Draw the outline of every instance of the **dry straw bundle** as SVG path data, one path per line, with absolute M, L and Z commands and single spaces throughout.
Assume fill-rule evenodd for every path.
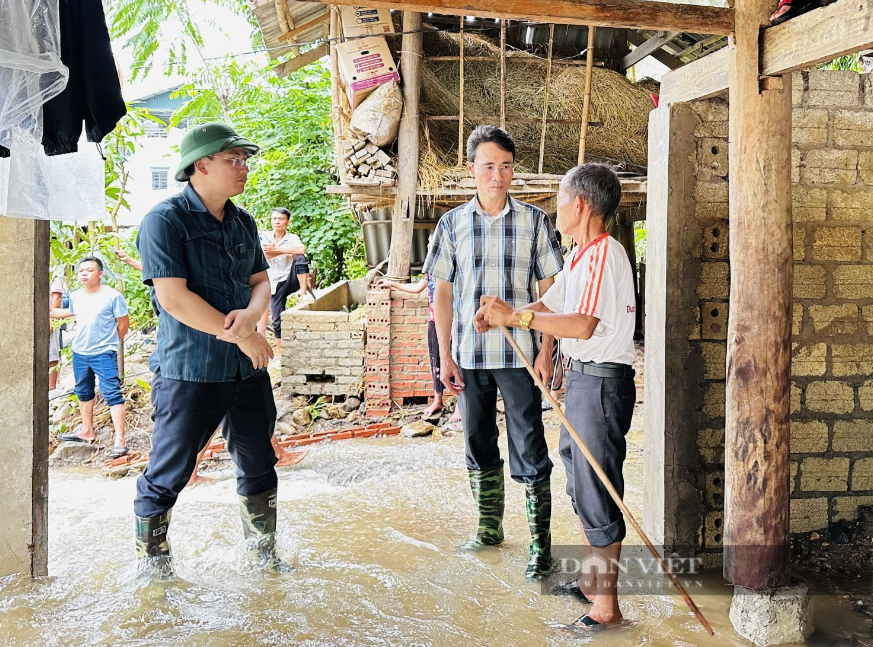
M 596 66 L 593 71 L 591 104 L 587 142 L 587 159 L 629 163 L 635 166 L 645 166 L 647 155 L 647 134 L 648 114 L 653 105 L 646 89 L 634 85 L 625 76 Z M 420 171 L 422 187 L 436 187 L 445 176 L 456 170 L 458 138 L 457 121 L 425 121 L 424 115 L 459 115 L 460 90 L 458 61 L 430 61 L 425 59 L 422 71 L 421 111 L 423 119 Z M 506 77 L 506 104 L 507 128 L 515 137 L 517 148 L 517 171 L 537 172 L 541 124 L 513 122 L 513 118 L 538 119 L 542 117 L 547 69 L 546 60 L 524 52 L 507 52 Z M 464 114 L 465 137 L 479 123 L 497 123 L 500 101 L 500 82 L 499 63 L 492 61 L 465 61 Z M 549 93 L 548 118 L 581 122 L 586 69 L 581 65 L 553 65 Z M 547 124 L 543 172 L 560 174 L 576 164 L 580 124 Z M 425 50 L 428 55 L 459 55 L 460 34 L 451 32 L 435 31 L 425 33 Z M 464 34 L 465 58 L 481 56 L 495 57 L 499 55 L 499 46 L 476 34 Z

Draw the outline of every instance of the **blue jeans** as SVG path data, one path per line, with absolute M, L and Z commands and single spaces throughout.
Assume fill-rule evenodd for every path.
M 74 392 L 80 402 L 95 400 L 95 376 L 99 381 L 99 385 L 102 396 L 109 406 L 125 404 L 118 372 L 117 352 L 110 351 L 97 355 L 80 355 L 74 352 L 72 364 L 74 376 L 76 383 Z

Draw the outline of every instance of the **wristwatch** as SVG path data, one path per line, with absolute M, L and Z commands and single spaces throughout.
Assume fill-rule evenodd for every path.
M 519 320 L 521 329 L 525 331 L 530 331 L 530 325 L 534 317 L 534 311 L 530 310 L 525 310 L 519 313 Z

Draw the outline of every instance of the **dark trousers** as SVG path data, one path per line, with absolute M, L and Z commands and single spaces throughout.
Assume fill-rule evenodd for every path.
M 459 369 L 465 386 L 459 399 L 464 429 L 466 462 L 468 469 L 481 470 L 491 470 L 503 466 L 498 447 L 498 429 L 496 419 L 497 390 L 502 394 L 505 410 L 508 439 L 510 475 L 516 482 L 535 483 L 546 480 L 550 477 L 553 462 L 549 459 L 542 418 L 541 396 L 533 380 L 524 368 L 492 369 Z
M 271 323 L 274 334 L 276 338 L 281 339 L 281 316 L 286 308 L 286 303 L 289 296 L 300 289 L 300 285 L 298 275 L 309 273 L 309 267 L 308 262 L 305 256 L 297 256 L 294 261 L 288 279 L 277 284 L 276 292 L 271 297 L 270 301 Z
M 445 388 L 441 381 L 440 374 L 440 358 L 438 338 L 434 321 L 429 321 L 427 325 L 428 348 L 432 377 L 434 391 L 437 396 L 441 396 Z
M 157 373 L 152 383 L 152 395 L 154 428 L 148 466 L 137 482 L 137 493 L 134 505 L 136 516 L 153 518 L 172 508 L 194 470 L 198 453 L 206 446 L 218 425 L 224 419 L 223 434 L 227 441 L 227 448 L 237 468 L 237 491 L 239 495 L 254 496 L 277 488 L 277 476 L 274 467 L 277 461 L 271 442 L 276 420 L 276 410 L 269 375 L 265 370 L 248 379 L 217 383 L 193 382 L 163 378 Z
M 567 370 L 567 378 L 565 414 L 585 444 L 599 463 L 620 496 L 624 495 L 623 465 L 626 455 L 626 436 L 631 424 L 636 397 L 636 388 L 632 378 L 602 378 Z M 621 512 L 566 429 L 562 425 L 559 444 L 560 453 L 567 475 L 567 491 L 575 512 L 584 526 L 587 538 L 593 547 L 604 547 L 623 540 L 626 534 L 626 526 Z

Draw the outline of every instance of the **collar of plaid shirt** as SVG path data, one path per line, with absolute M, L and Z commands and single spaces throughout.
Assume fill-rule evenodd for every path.
M 498 329 L 483 334 L 475 333 L 473 320 L 483 294 L 499 296 L 510 305 L 517 308 L 535 301 L 537 297 L 536 282 L 559 273 L 563 263 L 559 241 L 545 213 L 538 208 L 508 196 L 506 205 L 497 218 L 483 215 L 476 199 L 445 214 L 431 248 L 425 271 L 431 271 L 436 278 L 452 281 L 454 290 L 453 357 L 463 369 L 479 369 L 523 368 L 523 363 Z M 538 344 L 538 333 L 513 328 L 512 333 L 529 360 L 533 361 Z

